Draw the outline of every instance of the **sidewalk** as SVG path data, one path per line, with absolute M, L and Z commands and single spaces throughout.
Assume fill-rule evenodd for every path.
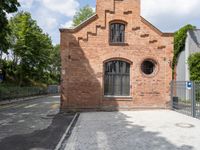
M 146 111 L 112 112 L 103 112 L 85 113 L 81 113 L 79 118 L 66 145 L 65 150 L 127 150 L 199 150 L 200 146 L 200 141 L 199 143 L 200 135 L 200 120 L 172 111 L 168 110 L 144 110 Z

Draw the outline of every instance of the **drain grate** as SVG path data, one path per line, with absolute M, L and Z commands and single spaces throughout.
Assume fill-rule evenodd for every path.
M 187 123 L 179 123 L 175 124 L 177 127 L 184 128 L 191 128 L 196 127 L 194 125 Z

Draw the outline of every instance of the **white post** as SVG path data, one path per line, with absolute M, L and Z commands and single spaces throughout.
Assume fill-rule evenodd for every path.
M 187 36 L 185 46 L 185 81 L 190 81 L 190 74 L 189 69 L 188 60 L 190 53 L 190 46 L 189 42 L 190 44 L 189 32 L 187 32 Z M 191 103 L 190 94 L 190 90 L 186 88 L 186 99 L 188 102 L 188 99 Z

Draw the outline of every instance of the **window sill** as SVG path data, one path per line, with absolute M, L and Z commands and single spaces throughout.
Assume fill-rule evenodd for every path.
M 111 96 L 107 95 L 109 96 L 104 96 L 104 99 L 107 100 L 113 100 L 120 101 L 124 101 L 128 100 L 129 101 L 133 100 L 133 97 L 131 96 Z
M 114 43 L 110 42 L 109 45 L 112 46 L 128 46 L 128 43 Z

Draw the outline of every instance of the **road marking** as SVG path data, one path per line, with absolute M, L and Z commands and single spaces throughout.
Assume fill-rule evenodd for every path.
M 18 123 L 22 123 L 26 121 L 24 120 L 19 120 Z
M 28 109 L 26 108 L 31 108 L 37 106 L 39 104 L 31 104 L 33 105 L 29 105 L 25 107 L 24 108 Z
M 17 108 L 26 106 L 28 104 L 20 104 L 22 105 L 17 105 L 12 108 Z
M 51 104 L 51 109 L 58 109 L 60 105 L 58 104 L 53 104 L 52 106 Z
M 60 96 L 51 96 L 54 98 L 60 98 Z
M 5 119 L 0 121 L 0 125 L 6 126 L 4 125 L 9 125 L 9 123 L 13 120 L 9 118 L 7 119 Z
M 0 110 L 8 108 L 16 108 L 26 106 L 26 104 L 20 104 L 18 105 L 14 104 L 16 105 L 12 104 L 14 105 L 2 106 L 1 105 Z
M 30 115 L 30 113 L 21 113 L 21 115 Z
M 17 114 L 18 113 L 4 113 L 4 115 L 13 116 Z

